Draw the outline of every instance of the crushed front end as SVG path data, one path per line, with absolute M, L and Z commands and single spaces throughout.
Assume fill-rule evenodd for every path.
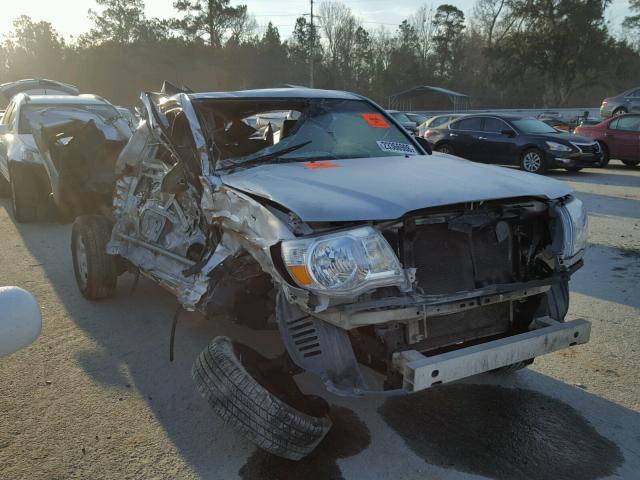
M 337 232 L 316 234 L 284 243 L 277 249 L 288 274 L 287 299 L 297 304 L 279 310 L 279 324 L 290 353 L 297 363 L 320 373 L 329 388 L 343 394 L 357 394 L 368 390 L 353 359 L 386 375 L 385 388 L 402 388 L 413 391 L 489 370 L 532 361 L 534 357 L 579 343 L 586 343 L 589 338 L 589 324 L 581 320 L 564 323 L 568 305 L 568 279 L 581 265 L 586 239 L 586 214 L 580 201 L 570 196 L 555 201 L 521 198 L 454 205 L 413 212 L 396 221 L 375 223 L 366 226 L 308 225 L 314 232 L 336 228 Z M 299 286 L 312 293 L 302 299 L 295 295 Z

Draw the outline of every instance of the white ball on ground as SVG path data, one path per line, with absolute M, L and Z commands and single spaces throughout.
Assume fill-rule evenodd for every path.
M 0 287 L 0 356 L 9 355 L 29 345 L 38 338 L 42 327 L 42 322 L 39 304 L 31 293 L 19 287 L 7 286 L 9 287 Z

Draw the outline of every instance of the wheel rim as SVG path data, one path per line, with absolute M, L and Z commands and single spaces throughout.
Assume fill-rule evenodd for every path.
M 523 159 L 523 166 L 526 171 L 531 172 L 536 172 L 540 170 L 542 161 L 540 154 L 536 152 L 528 152 Z
M 78 280 L 82 289 L 86 287 L 88 279 L 88 264 L 86 250 L 82 237 L 77 239 L 75 251 L 76 257 L 76 262 L 78 274 Z

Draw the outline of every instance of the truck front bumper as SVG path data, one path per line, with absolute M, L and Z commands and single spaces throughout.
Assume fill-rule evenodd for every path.
M 539 328 L 520 334 L 428 357 L 414 350 L 396 352 L 393 356 L 393 368 L 403 376 L 403 388 L 409 392 L 416 392 L 436 385 L 450 382 L 527 360 L 575 345 L 587 343 L 590 337 L 591 323 L 582 319 L 560 323 L 546 317 L 535 321 Z

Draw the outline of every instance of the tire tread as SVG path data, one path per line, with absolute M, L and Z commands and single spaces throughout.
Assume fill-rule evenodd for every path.
M 192 370 L 192 376 L 197 388 L 213 409 L 225 422 L 234 426 L 248 439 L 262 449 L 279 456 L 293 460 L 298 460 L 309 454 L 325 436 L 332 424 L 327 417 L 314 417 L 303 413 L 288 405 L 269 392 L 252 377 L 242 365 L 234 350 L 230 339 L 226 337 L 216 337 L 201 353 L 194 363 Z

